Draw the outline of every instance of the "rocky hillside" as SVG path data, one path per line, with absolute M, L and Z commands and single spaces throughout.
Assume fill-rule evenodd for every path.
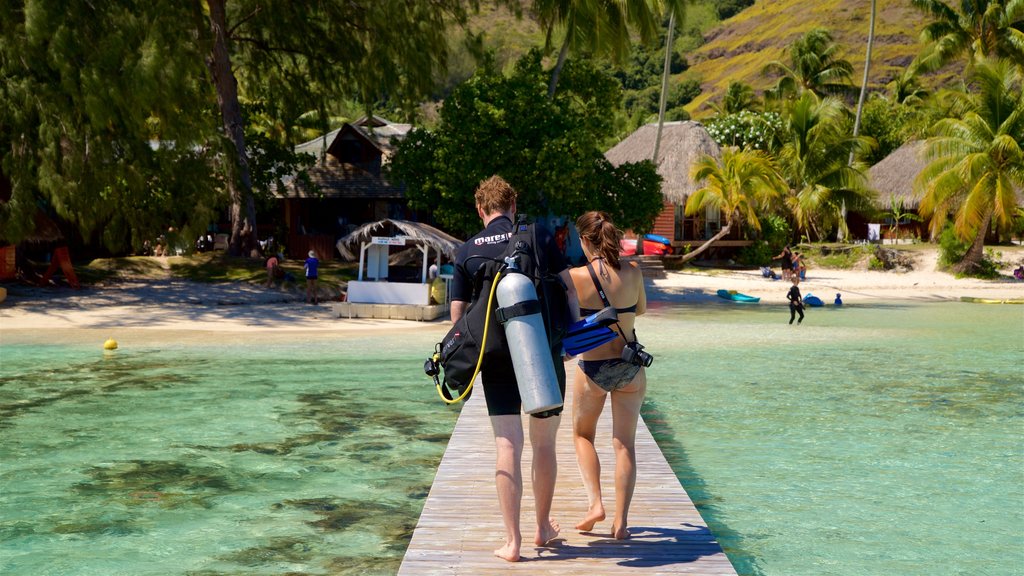
M 730 81 L 738 80 L 754 86 L 758 91 L 773 84 L 773 80 L 760 75 L 764 65 L 773 60 L 788 61 L 787 47 L 798 37 L 817 26 L 830 30 L 837 44 L 842 47 L 842 56 L 854 65 L 854 83 L 859 85 L 863 72 L 870 15 L 870 1 L 848 2 L 840 0 L 756 0 L 755 4 L 704 33 L 705 44 L 687 55 L 691 67 L 682 77 L 700 79 L 703 91 L 687 108 L 696 119 L 708 114 L 707 104 L 718 100 Z M 880 89 L 905 68 L 922 47 L 918 37 L 923 20 L 922 14 L 911 6 L 910 0 L 878 0 L 874 48 L 868 88 Z M 931 81 L 940 82 L 944 76 L 939 76 Z

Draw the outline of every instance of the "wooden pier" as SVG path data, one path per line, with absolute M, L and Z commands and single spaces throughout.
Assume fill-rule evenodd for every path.
M 552 517 L 562 525 L 559 537 L 546 548 L 532 544 L 536 527 L 530 479 L 531 452 L 528 434 L 523 455 L 524 494 L 521 516 L 523 543 L 520 563 L 508 563 L 493 556 L 493 550 L 503 545 L 504 533 L 494 482 L 494 441 L 481 390 L 477 390 L 463 408 L 398 573 L 411 576 L 429 575 L 528 573 L 579 575 L 648 574 L 736 575 L 734 569 L 676 477 L 641 418 L 637 435 L 637 484 L 629 515 L 631 539 L 619 542 L 610 537 L 614 502 L 614 461 L 611 445 L 611 406 L 607 403 L 598 426 L 597 445 L 602 464 L 602 485 L 608 518 L 595 526 L 592 533 L 580 533 L 573 527 L 585 514 L 588 504 L 576 463 L 571 420 L 571 390 L 575 361 L 566 366 L 569 377 L 566 406 L 558 434 L 558 473 Z

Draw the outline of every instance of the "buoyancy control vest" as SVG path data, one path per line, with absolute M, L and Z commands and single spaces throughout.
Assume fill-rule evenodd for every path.
M 433 378 L 440 394 L 447 403 L 454 403 L 469 397 L 474 376 L 491 362 L 510 358 L 508 338 L 496 313 L 498 308 L 495 290 L 503 275 L 510 272 L 505 258 L 515 258 L 516 273 L 522 273 L 533 283 L 547 339 L 547 349 L 554 355 L 561 350 L 563 337 L 572 323 L 564 284 L 558 275 L 552 273 L 538 243 L 536 225 L 520 221 L 515 224 L 505 250 L 500 258 L 486 260 L 473 275 L 473 298 L 465 313 L 435 347 L 435 354 L 425 362 L 424 371 Z M 515 311 L 505 310 L 501 318 L 510 317 Z M 443 385 L 439 374 L 443 371 Z

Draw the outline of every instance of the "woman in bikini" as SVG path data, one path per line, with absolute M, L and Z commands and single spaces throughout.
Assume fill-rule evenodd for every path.
M 616 307 L 618 322 L 610 327 L 619 334 L 615 339 L 581 354 L 574 382 L 573 432 L 578 463 L 589 501 L 589 512 L 575 527 L 581 531 L 591 531 L 596 523 L 606 518 L 600 482 L 600 462 L 594 445 L 597 423 L 609 393 L 611 397 L 613 425 L 613 444 L 616 457 L 615 480 L 615 510 L 611 536 L 617 539 L 629 538 L 627 516 L 636 481 L 635 437 L 638 418 L 646 387 L 645 372 L 641 364 L 622 360 L 623 350 L 628 342 L 636 342 L 634 327 L 635 317 L 646 312 L 646 298 L 641 270 L 633 263 L 624 264 L 619 262 L 619 242 L 622 235 L 605 213 L 593 211 L 584 214 L 575 222 L 588 265 L 562 272 L 566 284 L 579 306 L 579 317 L 585 317 L 609 305 Z

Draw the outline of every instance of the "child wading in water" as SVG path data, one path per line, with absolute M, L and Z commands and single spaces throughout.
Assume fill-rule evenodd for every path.
M 792 324 L 797 314 L 799 314 L 799 319 L 796 323 L 800 324 L 804 318 L 804 307 L 801 293 L 798 286 L 800 280 L 798 275 L 794 275 L 792 278 L 792 286 L 787 295 L 791 315 L 789 324 Z

